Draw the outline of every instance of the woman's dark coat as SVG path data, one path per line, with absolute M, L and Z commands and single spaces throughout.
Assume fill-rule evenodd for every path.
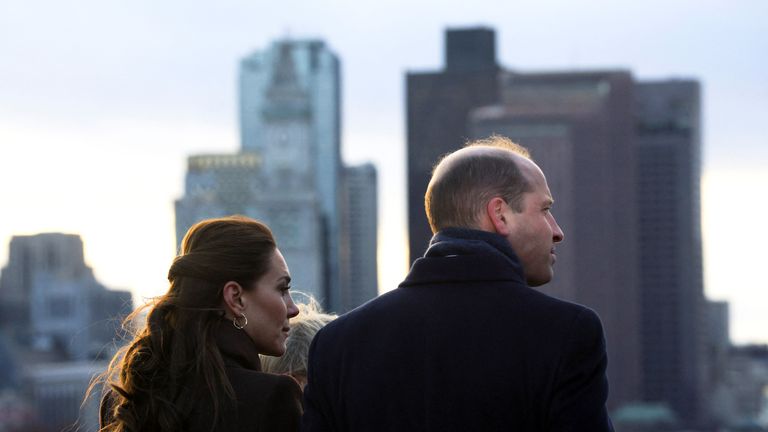
M 225 370 L 235 393 L 236 401 L 221 408 L 219 414 L 221 421 L 214 432 L 298 432 L 302 411 L 300 386 L 292 377 L 261 372 L 260 360 L 252 341 L 242 330 L 235 329 L 231 322 L 223 321 L 213 333 L 224 362 Z M 194 409 L 185 420 L 184 432 L 210 432 L 214 414 L 211 398 L 205 386 L 195 390 L 199 396 L 198 408 Z M 110 393 L 102 400 L 100 424 L 104 425 L 110 414 L 111 404 Z

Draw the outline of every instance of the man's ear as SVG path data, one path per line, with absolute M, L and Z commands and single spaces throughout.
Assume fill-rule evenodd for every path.
M 245 306 L 242 297 L 243 289 L 240 284 L 234 281 L 229 281 L 225 283 L 222 291 L 225 310 L 231 316 L 239 316 L 243 313 Z
M 494 197 L 486 204 L 486 220 L 488 224 L 488 228 L 501 235 L 506 236 L 509 234 L 510 229 L 509 222 L 505 214 L 508 207 L 507 203 L 500 197 Z

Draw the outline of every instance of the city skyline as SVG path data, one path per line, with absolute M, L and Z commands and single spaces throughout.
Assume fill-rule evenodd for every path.
M 227 156 L 224 162 L 207 161 L 201 166 L 190 162 L 185 185 L 185 196 L 176 202 L 176 237 L 178 245 L 185 232 L 195 223 L 206 218 L 240 214 L 260 220 L 270 226 L 286 262 L 291 263 L 293 286 L 302 289 L 326 307 L 336 306 L 331 298 L 337 297 L 340 276 L 338 255 L 340 237 L 338 184 L 340 176 L 339 103 L 339 59 L 322 41 L 276 41 L 240 60 L 239 85 L 241 148 L 236 156 Z
M 442 40 L 444 28 L 483 24 L 497 30 L 499 64 L 521 72 L 624 68 L 642 79 L 694 78 L 703 83 L 704 137 L 703 215 L 706 292 L 710 298 L 731 301 L 733 339 L 738 342 L 768 342 L 768 295 L 757 273 L 766 232 L 750 220 L 768 211 L 759 196 L 768 185 L 766 173 L 766 90 L 764 46 L 768 31 L 762 23 L 768 15 L 768 6 L 756 1 L 727 5 L 694 2 L 633 4 L 553 3 L 519 9 L 501 3 L 485 2 L 442 10 L 438 3 L 359 5 L 342 2 L 289 2 L 269 10 L 232 1 L 212 6 L 138 3 L 116 7 L 84 0 L 75 7 L 45 1 L 0 5 L 0 92 L 5 102 L 0 109 L 0 200 L 3 210 L 0 226 L 0 265 L 7 263 L 7 245 L 11 235 L 58 231 L 83 235 L 87 261 L 106 286 L 132 290 L 137 300 L 166 290 L 165 274 L 174 254 L 173 200 L 181 196 L 185 156 L 196 153 L 233 151 L 238 147 L 236 76 L 238 59 L 268 41 L 285 36 L 287 26 L 299 37 L 321 37 L 338 53 L 343 65 L 342 151 L 346 163 L 373 161 L 380 173 L 380 292 L 394 288 L 407 271 L 405 184 L 404 82 L 406 72 L 442 68 Z

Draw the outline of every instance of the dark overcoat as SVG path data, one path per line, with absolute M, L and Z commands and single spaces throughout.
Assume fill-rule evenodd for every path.
M 424 257 L 417 260 L 402 285 L 332 322 L 319 332 L 311 345 L 302 430 L 306 432 L 325 431 L 571 431 L 600 432 L 613 430 L 605 408 L 608 391 L 606 375 L 607 359 L 602 325 L 597 315 L 590 308 L 553 298 L 527 286 L 519 260 L 504 237 L 491 233 L 461 229 L 450 229 L 437 233 Z

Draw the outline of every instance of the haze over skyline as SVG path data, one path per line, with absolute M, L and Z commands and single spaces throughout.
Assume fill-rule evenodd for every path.
M 213 4 L 199 1 L 121 2 L 31 0 L 23 2 L 0 1 L 0 180 L 0 267 L 6 264 L 10 236 L 55 231 L 82 234 L 88 263 L 105 286 L 132 290 L 137 300 L 165 292 L 167 269 L 174 255 L 173 200 L 181 196 L 187 156 L 196 153 L 235 152 L 240 145 L 237 105 L 238 60 L 282 37 L 323 39 L 342 61 L 342 152 L 348 164 L 372 160 L 379 170 L 380 291 L 392 290 L 407 272 L 405 204 L 405 137 L 404 72 L 442 69 L 444 28 L 486 25 L 497 32 L 497 57 L 502 67 L 525 72 L 625 68 L 642 80 L 692 78 L 701 81 L 703 94 L 703 221 L 705 252 L 705 282 L 707 297 L 731 301 L 732 336 L 736 342 L 768 342 L 768 286 L 761 274 L 768 234 L 757 221 L 768 212 L 768 204 L 762 198 L 767 190 L 768 70 L 768 3 L 759 0 L 724 3 L 712 1 L 648 2 L 548 1 L 531 4 L 480 0 L 469 4 L 394 1 L 372 4 L 344 1 L 287 1 L 277 4 L 227 0 Z

